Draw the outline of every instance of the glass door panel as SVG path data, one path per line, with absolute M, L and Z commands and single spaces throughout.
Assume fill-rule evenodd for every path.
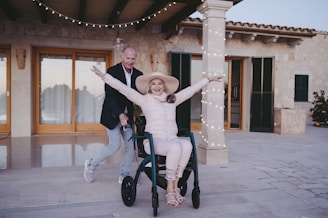
M 201 129 L 201 124 L 202 104 L 201 105 L 202 97 L 202 93 L 201 95 L 202 90 L 200 90 L 200 91 L 194 94 L 191 99 L 191 130 L 194 131 L 200 131 Z M 197 82 L 201 79 L 202 79 L 202 65 L 203 61 L 201 56 L 193 56 L 191 62 L 191 85 L 195 84 Z
M 229 65 L 229 61 L 225 61 L 224 64 L 224 127 L 225 129 L 229 129 L 230 123 L 230 102 L 231 102 L 229 93 L 230 93 L 229 79 L 230 75 Z
M 103 131 L 106 129 L 99 123 L 104 97 L 104 82 L 91 71 L 91 67 L 95 65 L 104 72 L 111 63 L 111 57 L 109 51 L 95 51 L 67 49 L 36 48 L 35 52 L 36 56 L 35 97 L 35 117 L 34 133 L 58 133 Z
M 104 82 L 90 70 L 93 65 L 97 66 L 102 72 L 106 72 L 106 57 L 84 56 L 77 56 L 75 63 L 75 94 L 76 98 L 75 103 L 75 115 L 76 127 L 78 131 L 85 131 L 91 129 L 99 129 L 99 122 L 101 114 L 102 106 L 105 95 L 104 88 Z M 89 124 L 97 124 L 94 126 Z
M 40 102 L 39 106 L 40 114 L 40 124 L 71 124 L 72 122 L 72 59 L 71 55 L 41 55 L 40 59 L 41 59 L 40 87 Z
M 8 47 L 0 47 L 0 133 L 10 133 L 10 80 L 9 75 L 10 67 L 9 69 L 10 59 L 10 48 Z
M 7 122 L 7 62 L 6 53 L 4 52 L 0 52 L 0 124 L 6 124 Z
M 230 128 L 240 128 L 240 124 L 241 104 L 240 92 L 241 88 L 241 61 L 239 60 L 232 60 L 231 80 L 231 91 L 230 95 L 231 101 L 231 111 Z
M 273 132 L 273 104 L 274 106 L 273 97 L 273 69 L 273 58 L 252 58 L 253 68 L 253 73 L 251 99 L 251 110 L 250 131 L 261 132 Z
M 224 100 L 224 129 L 238 128 L 242 127 L 241 126 L 241 119 L 242 121 L 241 114 L 242 107 L 241 100 L 241 80 L 242 60 L 238 59 L 234 60 L 232 59 L 228 59 L 225 61 L 224 70 L 225 76 L 224 80 L 225 84 L 224 85 L 225 89 Z

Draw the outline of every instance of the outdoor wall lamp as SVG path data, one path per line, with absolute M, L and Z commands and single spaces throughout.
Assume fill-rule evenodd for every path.
M 18 69 L 24 69 L 25 67 L 26 51 L 26 50 L 22 48 L 18 48 L 17 50 L 16 48 L 16 53 L 17 63 Z

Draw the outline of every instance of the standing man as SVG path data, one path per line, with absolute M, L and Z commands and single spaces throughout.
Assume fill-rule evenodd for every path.
M 130 175 L 130 169 L 134 155 L 134 147 L 133 140 L 129 140 L 132 135 L 133 121 L 133 103 L 124 96 L 110 86 L 105 83 L 105 97 L 102 109 L 101 119 L 100 122 L 106 127 L 109 140 L 109 144 L 102 148 L 99 153 L 92 158 L 85 161 L 84 178 L 86 182 L 91 183 L 94 181 L 94 173 L 95 169 L 103 160 L 119 150 L 121 145 L 121 135 L 125 144 L 125 150 L 120 168 L 120 174 L 118 182 L 121 184 L 125 176 Z M 137 70 L 134 66 L 137 56 L 136 50 L 132 46 L 127 46 L 122 50 L 121 57 L 122 61 L 114 66 L 108 68 L 107 73 L 134 89 L 136 89 L 135 81 L 137 77 L 143 75 L 142 71 Z

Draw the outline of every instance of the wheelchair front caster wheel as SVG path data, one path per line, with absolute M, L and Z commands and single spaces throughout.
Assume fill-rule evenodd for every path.
M 121 189 L 121 196 L 123 201 L 126 206 L 131 206 L 134 204 L 136 197 L 136 184 L 134 180 L 131 176 L 128 176 L 123 179 Z
M 193 207 L 196 209 L 198 209 L 200 205 L 200 192 L 199 188 L 194 188 L 192 192 L 192 199 Z

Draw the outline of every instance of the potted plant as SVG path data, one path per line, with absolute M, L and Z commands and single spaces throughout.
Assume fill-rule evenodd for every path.
M 327 126 L 328 124 L 328 99 L 325 98 L 325 92 L 324 90 L 320 90 L 320 96 L 319 93 L 315 91 L 316 92 L 313 92 L 314 97 L 314 101 L 312 102 L 313 106 L 310 110 L 312 119 L 314 121 L 314 125 L 317 126 Z

